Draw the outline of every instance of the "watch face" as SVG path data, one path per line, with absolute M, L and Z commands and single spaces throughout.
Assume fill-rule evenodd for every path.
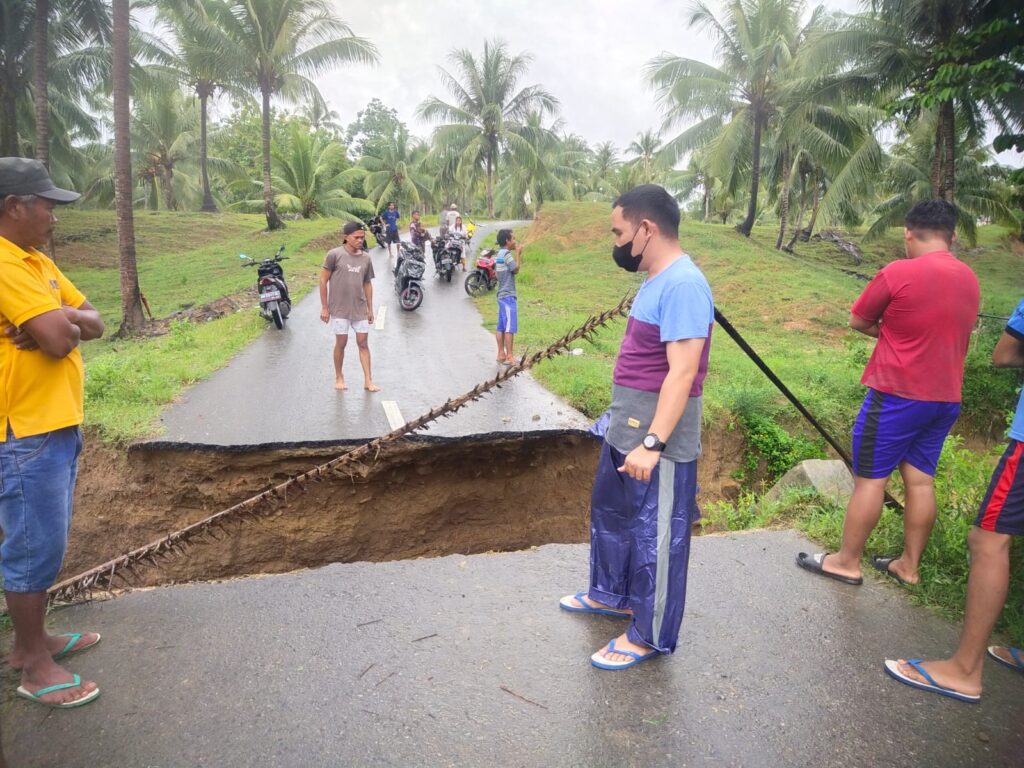
M 653 435 L 646 435 L 643 440 L 643 446 L 648 449 L 653 449 L 656 445 L 658 441 Z

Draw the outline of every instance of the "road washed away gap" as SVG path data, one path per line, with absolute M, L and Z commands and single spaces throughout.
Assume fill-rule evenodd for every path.
M 633 294 L 628 294 L 613 308 L 589 319 L 577 329 L 568 333 L 545 349 L 527 357 L 462 395 L 452 399 L 383 436 L 362 445 L 219 512 L 56 584 L 49 591 L 50 602 L 71 602 L 91 598 L 96 591 L 112 592 L 117 586 L 130 587 L 140 583 L 143 570 L 153 567 L 159 568 L 187 554 L 190 548 L 197 543 L 234 536 L 238 531 L 228 531 L 228 526 L 236 526 L 271 516 L 291 497 L 306 490 L 308 486 L 335 477 L 365 477 L 371 471 L 365 462 L 375 462 L 384 449 L 444 416 L 450 416 L 508 380 L 541 362 L 564 352 L 572 342 L 582 339 L 591 340 L 595 331 L 614 319 L 627 316 L 633 300 Z

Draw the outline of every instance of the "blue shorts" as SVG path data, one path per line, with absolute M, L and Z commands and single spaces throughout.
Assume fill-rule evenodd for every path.
M 517 300 L 515 296 L 507 296 L 498 298 L 498 311 L 497 332 L 502 333 L 509 333 L 513 334 L 517 333 Z
M 960 404 L 912 400 L 869 388 L 853 428 L 852 445 L 853 471 L 856 476 L 875 479 L 887 477 L 904 461 L 924 473 L 934 476 L 944 441 L 960 413 Z
M 77 472 L 77 461 L 82 445 L 80 429 L 76 426 L 18 439 L 8 431 L 7 441 L 0 445 L 0 526 L 5 537 L 0 549 L 0 561 L 5 591 L 22 593 L 43 592 L 53 585 L 63 563 L 72 516 L 72 501 Z
M 992 476 L 990 484 L 975 522 L 976 526 L 988 531 L 1019 536 L 1024 534 L 1024 442 L 1011 439 Z

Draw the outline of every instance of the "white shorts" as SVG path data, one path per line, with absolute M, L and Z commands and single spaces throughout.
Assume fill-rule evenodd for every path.
M 350 328 L 357 333 L 369 333 L 371 326 L 367 319 L 357 320 L 350 320 L 343 318 L 332 317 L 330 324 L 331 330 L 334 335 L 348 335 Z

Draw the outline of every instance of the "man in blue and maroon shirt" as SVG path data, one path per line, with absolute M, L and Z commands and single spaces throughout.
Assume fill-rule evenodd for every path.
M 678 243 L 679 208 L 675 200 L 659 185 L 643 185 L 625 193 L 612 205 L 613 261 L 624 270 L 647 272 L 647 278 L 636 295 L 613 374 L 612 405 L 597 429 L 606 429 L 591 500 L 591 569 L 589 589 L 561 599 L 559 607 L 570 612 L 603 614 L 630 619 L 629 629 L 590 657 L 595 667 L 612 670 L 627 668 L 657 655 L 674 652 L 684 610 L 691 526 L 699 515 L 696 503 L 697 458 L 700 454 L 701 398 L 707 367 L 714 313 L 711 290 L 704 276 Z
M 904 236 L 907 258 L 892 262 L 879 271 L 852 307 L 850 327 L 878 340 L 860 381 L 869 388 L 852 432 L 854 491 L 847 508 L 841 547 L 837 553 L 798 553 L 797 565 L 812 573 L 853 585 L 862 584 L 861 559 L 868 538 L 880 519 L 886 485 L 891 474 L 898 468 L 905 485 L 904 546 L 902 554 L 873 557 L 872 566 L 902 583 L 915 584 L 919 581 L 918 566 L 936 518 L 934 477 L 944 441 L 959 414 L 965 357 L 979 307 L 979 283 L 972 270 L 949 251 L 955 237 L 957 213 L 953 205 L 940 199 L 918 202 L 906 215 Z

